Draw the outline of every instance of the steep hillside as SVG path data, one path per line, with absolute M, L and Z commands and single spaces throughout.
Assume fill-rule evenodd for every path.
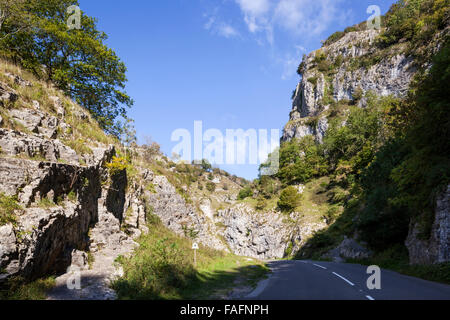
M 448 76 L 449 2 L 428 0 L 412 2 L 398 1 L 382 19 L 384 28 L 380 30 L 366 30 L 366 23 L 347 28 L 344 32 L 337 32 L 324 42 L 323 47 L 305 56 L 298 69 L 301 79 L 293 95 L 293 108 L 284 130 L 279 173 L 273 179 L 279 180 L 284 186 L 302 184 L 324 177 L 330 177 L 323 190 L 329 193 L 326 203 L 331 207 L 326 216 L 330 227 L 316 234 L 298 253 L 299 258 L 311 257 L 340 260 L 373 258 L 372 262 L 400 261 L 415 264 L 429 264 L 444 263 L 450 260 L 449 246 L 450 222 L 448 202 L 449 164 L 448 154 L 449 128 L 448 110 L 449 102 L 446 86 Z
M 209 263 L 216 263 L 214 259 L 228 259 L 228 269 L 241 260 L 232 254 L 218 217 L 218 210 L 234 203 L 240 188 L 245 181 L 219 170 L 184 164 L 176 164 L 160 153 L 156 145 L 126 148 L 115 138 L 106 134 L 88 112 L 60 92 L 17 67 L 2 61 L 0 67 L 1 116 L 0 121 L 0 210 L 0 281 L 3 289 L 45 277 L 56 275 L 55 288 L 50 294 L 51 299 L 112 299 L 117 296 L 110 286 L 110 281 L 122 275 L 121 268 L 113 262 L 121 256 L 128 257 L 143 243 L 147 234 L 155 234 L 155 227 L 160 231 L 164 228 L 166 236 L 176 239 L 177 235 L 188 242 L 197 241 L 208 253 Z M 82 292 L 67 290 L 65 283 L 79 269 L 84 282 Z M 248 250 L 249 257 L 266 257 L 255 250 Z M 156 219 L 162 220 L 160 225 L 151 224 Z M 183 262 L 191 268 L 192 261 Z M 250 263 L 258 264 L 255 260 L 249 259 Z M 207 263 L 202 268 L 209 268 Z

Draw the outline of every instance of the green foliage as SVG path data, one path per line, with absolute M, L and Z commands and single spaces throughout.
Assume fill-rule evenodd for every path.
M 204 171 L 210 172 L 212 170 L 212 166 L 208 160 L 204 159 L 202 159 L 201 166 Z
M 308 81 L 309 82 L 315 86 L 317 85 L 318 77 L 316 76 L 312 77 L 311 77 L 307 79 Z
M 257 211 L 258 210 L 261 211 L 265 209 L 267 205 L 267 201 L 262 195 L 257 198 L 257 202 L 255 207 Z
M 206 185 L 206 189 L 210 192 L 214 192 L 216 188 L 216 184 L 212 182 L 207 182 Z
M 327 38 L 323 43 L 324 46 L 327 46 L 335 42 L 336 42 L 345 36 L 345 32 L 339 31 L 337 31 Z
M 2 226 L 9 223 L 13 223 L 13 225 L 16 221 L 16 216 L 15 212 L 22 209 L 20 205 L 18 203 L 17 197 L 15 196 L 6 196 L 5 194 L 1 193 L 0 194 L 0 226 Z
M 107 35 L 96 28 L 96 20 L 82 13 L 80 30 L 69 30 L 66 22 L 69 17 L 66 9 L 72 5 L 79 5 L 77 0 L 32 0 L 30 1 L 15 1 L 10 5 L 15 13 L 7 16 L 0 30 L 1 54 L 20 64 L 39 78 L 53 83 L 60 89 L 90 111 L 104 130 L 117 136 L 121 133 L 121 124 L 115 120 L 121 117 L 126 118 L 126 108 L 133 104 L 131 98 L 123 91 L 126 81 L 126 67 L 112 50 L 105 45 Z M 2 0 L 3 4 L 12 1 Z
M 0 300 L 46 300 L 47 294 L 55 285 L 55 280 L 53 277 L 42 279 L 40 279 L 30 283 L 26 282 L 23 278 L 17 277 L 8 280 L 8 281 L 4 286 L 4 288 L 0 288 Z
M 37 205 L 39 205 L 37 206 L 44 209 L 48 209 L 57 206 L 57 205 L 53 200 L 46 197 L 42 198 L 41 198 Z
M 399 136 L 404 137 L 404 145 L 403 150 L 407 153 L 403 160 L 396 168 L 392 170 L 391 177 L 398 188 L 398 193 L 392 202 L 399 206 L 407 206 L 413 213 L 415 217 L 422 216 L 423 220 L 428 220 L 428 235 L 431 228 L 436 194 L 450 182 L 450 116 L 448 110 L 450 95 L 447 89 L 450 78 L 450 40 L 448 39 L 433 60 L 433 66 L 428 74 L 419 77 L 412 87 L 408 99 L 396 109 L 394 125 Z
M 385 32 L 381 34 L 378 40 L 378 44 L 382 47 L 387 47 L 400 42 L 408 41 L 408 51 L 417 57 L 426 58 L 433 52 L 424 48 L 431 42 L 439 30 L 443 30 L 448 25 L 448 18 L 450 14 L 450 8 L 448 0 L 411 0 L 413 1 L 400 0 L 391 7 L 384 19 L 386 27 Z
M 247 198 L 252 196 L 253 194 L 253 192 L 251 186 L 246 186 L 245 188 L 241 189 L 238 195 L 238 200 L 243 200 Z
M 316 144 L 312 136 L 307 136 L 300 140 L 296 139 L 289 142 L 285 142 L 281 147 L 280 152 L 280 169 L 277 176 L 283 184 L 288 185 L 308 182 L 313 177 L 325 175 L 327 171 L 327 166 L 324 158 L 321 152 L 321 147 Z
M 121 173 L 127 169 L 128 165 L 128 164 L 127 160 L 123 157 L 121 157 L 113 156 L 113 158 L 111 162 L 105 165 L 107 169 L 108 169 L 111 176 L 114 176 Z
M 282 191 L 279 199 L 278 204 L 279 209 L 283 212 L 290 213 L 294 211 L 301 203 L 302 197 L 300 193 L 299 195 L 298 189 L 293 186 L 289 186 Z
M 389 269 L 410 276 L 421 278 L 429 281 L 442 282 L 450 285 L 450 263 L 445 263 L 430 265 L 410 265 L 409 262 L 407 248 L 402 244 L 398 244 L 392 246 L 377 253 L 372 257 L 368 259 L 350 259 L 346 262 L 352 263 L 356 263 L 369 266 L 370 265 L 376 265 L 382 268 Z
M 113 288 L 118 294 L 119 299 L 147 300 L 172 299 L 213 299 L 217 291 L 228 290 L 232 289 L 237 278 L 244 279 L 246 285 L 252 286 L 267 273 L 267 268 L 260 263 L 231 255 L 226 255 L 222 252 L 203 247 L 197 252 L 197 267 L 193 265 L 192 241 L 177 236 L 164 227 L 159 219 L 155 218 L 150 220 L 148 225 L 150 232 L 146 235 L 141 236 L 138 240 L 140 246 L 135 250 L 135 254 L 130 258 L 121 257 L 116 261 L 122 265 L 124 272 L 124 276 L 111 284 Z
M 150 182 L 150 183 L 147 184 L 146 189 L 148 191 L 155 194 L 156 192 L 157 194 L 155 187 L 155 185 L 154 184 Z

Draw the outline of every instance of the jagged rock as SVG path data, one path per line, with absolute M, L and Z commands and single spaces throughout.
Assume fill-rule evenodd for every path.
M 60 98 L 56 96 L 50 96 L 49 99 L 53 101 L 53 105 L 55 110 L 56 111 L 59 118 L 64 118 L 65 116 L 65 109 Z
M 435 218 L 431 231 L 431 235 L 429 240 L 421 240 L 419 237 L 420 229 L 418 224 L 413 222 L 411 224 L 409 234 L 405 244 L 409 251 L 410 264 L 431 264 L 442 263 L 450 261 L 450 214 L 449 210 L 450 206 L 450 184 L 446 190 L 440 194 L 436 201 Z
M 255 212 L 250 208 L 245 205 L 239 205 L 225 210 L 218 210 L 218 219 L 226 226 L 223 235 L 231 249 L 235 254 L 262 259 L 283 258 L 291 236 L 292 230 L 289 226 L 283 223 L 283 217 L 275 213 L 269 213 L 262 215 Z
M 372 44 L 379 32 L 375 30 L 365 30 L 367 31 L 350 32 L 334 43 L 311 53 L 305 58 L 302 79 L 298 85 L 293 102 L 293 107 L 289 121 L 284 130 L 282 140 L 286 141 L 311 135 L 315 136 L 316 141 L 321 143 L 328 128 L 327 118 L 320 115 L 330 107 L 323 104 L 325 92 L 329 87 L 333 88 L 332 96 L 335 101 L 348 100 L 353 100 L 354 93 L 358 88 L 365 92 L 371 91 L 377 95 L 382 96 L 393 95 L 398 97 L 406 95 L 410 82 L 416 71 L 413 58 L 404 55 L 400 53 L 386 56 L 380 62 L 369 68 L 350 69 L 346 64 L 342 64 L 331 77 L 331 81 L 328 85 L 323 73 L 317 70 L 315 59 L 319 53 L 324 54 L 330 62 L 339 56 L 346 58 L 357 58 L 367 54 L 376 49 Z M 320 117 L 316 126 L 306 124 L 311 117 Z M 363 99 L 359 103 L 359 107 L 366 107 Z
M 322 258 L 329 258 L 336 262 L 342 262 L 346 259 L 360 259 L 369 258 L 372 254 L 372 252 L 363 246 L 354 239 L 345 237 L 341 244 L 336 248 L 323 255 Z
M 18 96 L 15 90 L 12 89 L 2 82 L 0 82 L 0 105 L 1 103 L 4 107 L 5 102 L 8 103 L 13 103 L 18 100 Z
M 37 110 L 40 110 L 40 103 L 38 101 L 34 100 L 33 99 L 32 104 L 33 108 Z
M 25 80 L 19 76 L 17 75 L 11 74 L 13 73 L 6 72 L 5 75 L 9 77 L 17 84 L 22 87 L 32 87 L 32 83 L 29 81 Z
M 78 156 L 74 150 L 64 145 L 58 140 L 45 139 L 37 136 L 33 136 L 18 132 L 4 129 L 0 129 L 0 146 L 3 153 L 14 156 L 24 154 L 31 158 L 38 157 L 42 157 L 51 162 L 57 162 L 58 160 L 62 160 L 70 164 L 78 165 L 79 161 Z
M 68 269 L 68 273 L 69 272 L 73 270 L 88 270 L 89 268 L 88 260 L 88 256 L 86 252 L 74 249 L 71 253 L 71 265 Z
M 186 232 L 192 231 L 197 234 L 196 240 L 203 245 L 219 250 L 229 251 L 226 245 L 219 239 L 215 236 L 217 231 L 213 223 L 204 216 L 201 216 L 192 205 L 188 204 L 177 192 L 174 186 L 170 184 L 165 176 L 159 176 L 146 172 L 148 179 L 147 181 L 154 184 L 156 193 L 145 191 L 145 194 L 148 200 L 148 205 L 153 208 L 153 213 L 159 217 L 165 226 L 177 234 L 183 236 L 187 236 Z
M 42 123 L 44 116 L 42 113 L 35 110 L 27 109 L 14 109 L 9 111 L 9 113 L 13 119 L 20 123 L 21 124 L 27 129 L 32 132 L 37 133 L 39 133 L 38 127 L 40 127 Z

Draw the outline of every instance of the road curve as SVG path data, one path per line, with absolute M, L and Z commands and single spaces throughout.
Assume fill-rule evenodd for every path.
M 353 264 L 307 261 L 300 261 L 276 261 L 268 263 L 273 273 L 269 278 L 261 282 L 255 290 L 244 299 L 253 300 L 450 300 L 450 286 L 403 275 L 389 270 L 381 270 L 381 289 L 368 290 L 366 282 L 371 274 L 367 274 L 367 266 Z

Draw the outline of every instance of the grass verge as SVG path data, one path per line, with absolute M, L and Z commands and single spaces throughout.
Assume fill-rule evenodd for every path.
M 192 242 L 186 238 L 179 237 L 163 226 L 159 219 L 152 216 L 149 223 L 150 232 L 139 239 L 140 246 L 130 258 L 120 257 L 117 262 L 121 264 L 124 270 L 124 276 L 113 283 L 112 287 L 117 292 L 119 299 L 128 300 L 144 300 L 195 299 L 200 300 L 225 298 L 228 293 L 237 286 L 245 286 L 252 287 L 267 274 L 269 269 L 262 263 L 253 259 L 244 258 L 203 247 L 197 253 L 197 267 L 193 263 Z
M 4 287 L 0 288 L 0 300 L 45 300 L 49 291 L 54 287 L 55 283 L 55 278 L 51 277 L 37 280 L 30 283 L 26 283 L 21 277 L 17 277 L 9 280 Z

